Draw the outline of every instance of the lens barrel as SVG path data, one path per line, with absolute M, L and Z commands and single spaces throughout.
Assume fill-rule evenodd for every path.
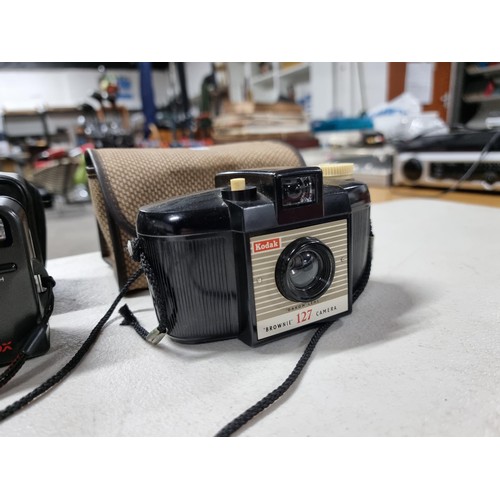
M 282 252 L 277 261 L 275 271 L 275 280 L 280 293 L 289 300 L 297 302 L 307 302 L 318 298 L 328 290 L 333 280 L 335 268 L 335 262 L 334 257 L 330 249 L 318 239 L 310 237 L 303 237 L 292 242 Z

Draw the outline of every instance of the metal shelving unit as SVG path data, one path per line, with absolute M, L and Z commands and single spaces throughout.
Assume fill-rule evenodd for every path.
M 490 63 L 487 67 L 474 62 L 453 63 L 452 70 L 452 86 L 450 102 L 449 125 L 454 126 L 469 126 L 473 128 L 482 128 L 486 127 L 487 120 L 494 116 L 500 116 L 500 92 L 496 89 L 500 89 L 500 63 Z
M 295 63 L 289 66 L 284 63 L 275 62 L 271 63 L 271 68 L 267 73 L 259 74 L 259 63 L 246 63 L 245 73 L 249 79 L 251 92 L 255 101 L 267 103 L 276 102 L 280 95 L 287 93 L 288 87 L 304 84 L 308 84 L 310 80 L 310 63 L 305 62 L 299 63 Z
M 476 103 L 491 102 L 500 101 L 500 94 L 485 95 L 480 93 L 473 93 L 469 94 L 463 95 L 463 101 L 467 103 Z
M 473 64 L 466 66 L 466 72 L 470 75 L 481 75 L 485 76 L 492 75 L 496 73 L 500 73 L 500 63 L 496 63 L 498 64 L 493 64 L 486 67 L 483 67 Z

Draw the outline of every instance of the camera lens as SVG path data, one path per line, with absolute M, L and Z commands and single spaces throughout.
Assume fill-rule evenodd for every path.
M 309 250 L 306 250 L 301 252 L 289 261 L 287 271 L 289 275 L 291 283 L 298 288 L 304 288 L 310 285 L 316 278 L 320 265 L 319 259 L 317 254 Z
M 277 262 L 275 272 L 275 280 L 280 293 L 289 300 L 300 302 L 306 302 L 320 297 L 330 286 L 333 280 L 335 264 L 333 255 L 329 248 L 315 238 L 305 237 L 294 241 L 284 249 Z
M 301 176 L 299 177 L 284 178 L 282 181 L 282 203 L 283 207 L 299 205 L 314 202 L 314 185 L 311 176 Z

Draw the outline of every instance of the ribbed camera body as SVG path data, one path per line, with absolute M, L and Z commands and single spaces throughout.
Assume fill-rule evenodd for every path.
M 216 177 L 216 189 L 173 199 L 141 208 L 137 221 L 137 232 L 146 258 L 151 268 L 151 275 L 148 279 L 158 318 L 165 323 L 170 337 L 181 342 L 196 343 L 237 337 L 252 346 L 267 342 L 351 312 L 353 291 L 367 264 L 370 234 L 370 202 L 368 188 L 362 182 L 340 181 L 335 185 L 324 185 L 322 170 L 317 167 L 305 167 L 231 172 L 225 172 Z M 236 178 L 245 179 L 244 187 L 230 184 Z

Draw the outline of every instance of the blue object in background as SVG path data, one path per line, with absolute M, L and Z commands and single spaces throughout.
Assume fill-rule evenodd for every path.
M 152 63 L 148 62 L 138 63 L 140 74 L 140 85 L 142 108 L 145 119 L 144 132 L 145 138 L 147 139 L 151 133 L 149 126 L 156 123 L 156 108 L 154 100 L 154 94 L 152 80 Z
M 337 118 L 325 120 L 316 120 L 311 123 L 312 132 L 337 131 L 368 129 L 374 129 L 373 121 L 367 117 L 359 117 L 355 118 Z
M 118 89 L 118 93 L 117 98 L 120 99 L 126 99 L 130 100 L 133 98 L 132 89 L 132 84 L 130 78 L 123 76 L 117 76 Z

